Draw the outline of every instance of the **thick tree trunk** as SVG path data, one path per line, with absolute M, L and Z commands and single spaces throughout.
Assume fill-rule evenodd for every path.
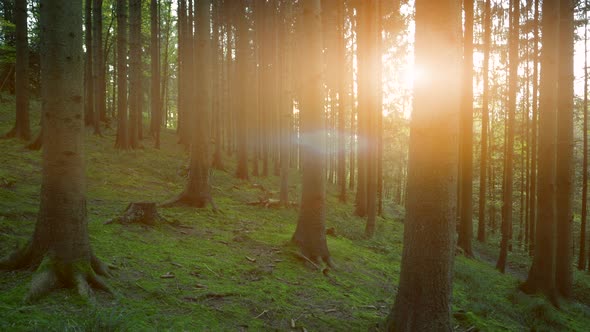
M 429 80 L 414 84 L 414 110 L 411 124 L 408 172 L 408 187 L 404 233 L 404 246 L 402 256 L 399 288 L 393 308 L 387 322 L 387 331 L 451 331 L 451 297 L 454 251 L 454 240 L 457 194 L 459 113 L 461 100 L 461 78 L 455 74 L 461 71 L 461 2 L 448 0 L 416 0 L 416 27 L 415 64 L 429 74 Z
M 37 222 L 31 242 L 21 251 L 0 263 L 0 269 L 16 269 L 28 266 L 39 267 L 26 300 L 31 301 L 35 300 L 52 290 L 62 286 L 75 287 L 83 297 L 89 296 L 89 285 L 103 289 L 109 289 L 96 275 L 109 273 L 105 268 L 93 255 L 90 244 L 86 216 L 86 189 L 84 165 L 84 121 L 82 31 L 82 3 L 62 0 L 45 0 L 41 9 L 41 70 L 43 129 L 44 140 L 52 142 L 43 149 L 41 200 Z
M 556 164 L 557 100 L 558 76 L 558 40 L 560 5 L 558 0 L 544 0 L 542 4 L 542 36 L 543 50 L 541 57 L 540 97 L 539 114 L 539 152 L 538 185 L 538 223 L 536 228 L 535 245 L 533 262 L 526 281 L 520 288 L 527 293 L 543 292 L 557 305 L 555 278 L 555 270 L 556 199 L 555 191 L 556 177 L 555 162 Z
M 324 119 L 322 89 L 322 43 L 321 34 L 316 33 L 321 30 L 320 0 L 302 0 L 303 10 L 301 30 L 301 43 L 300 52 L 307 55 L 301 58 L 302 63 L 301 84 L 301 110 L 302 114 L 301 133 L 304 143 L 302 147 L 303 151 L 302 198 L 297 227 L 292 239 L 299 248 L 304 256 L 317 263 L 323 260 L 326 264 L 331 265 L 331 259 L 327 244 L 325 227 L 326 207 L 325 177 L 324 168 L 324 135 L 320 134 L 324 129 Z
M 560 1 L 559 54 L 558 110 L 557 129 L 556 202 L 557 233 L 556 250 L 556 287 L 560 294 L 567 298 L 572 297 L 573 281 L 573 240 L 572 236 L 573 224 L 573 195 L 574 169 L 574 112 L 573 108 L 574 94 L 573 84 L 574 80 L 574 0 Z
M 209 174 L 210 167 L 209 148 L 208 150 L 210 132 L 209 121 L 212 106 L 211 95 L 211 41 L 210 0 L 199 0 L 195 9 L 196 27 L 195 35 L 196 39 L 196 53 L 195 71 L 199 73 L 199 79 L 195 80 L 195 109 L 190 120 L 192 134 L 190 152 L 190 170 L 187 184 L 184 191 L 175 199 L 162 205 L 169 206 L 177 204 L 182 204 L 200 208 L 205 207 L 207 203 L 211 203 L 214 210 L 217 210 L 212 198 Z

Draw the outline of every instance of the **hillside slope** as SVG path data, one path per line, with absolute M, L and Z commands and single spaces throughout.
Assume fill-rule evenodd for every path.
M 123 152 L 113 150 L 114 132 L 107 130 L 103 138 L 93 136 L 90 129 L 87 136 L 88 218 L 92 244 L 96 254 L 113 267 L 115 276 L 108 281 L 117 294 L 96 293 L 96 302 L 85 303 L 71 290 L 56 291 L 33 305 L 25 305 L 22 300 L 31 280 L 31 271 L 0 272 L 0 331 L 38 330 L 48 331 L 253 330 L 328 330 L 375 330 L 384 320 L 394 299 L 398 281 L 402 244 L 403 223 L 390 218 L 379 219 L 376 238 L 369 240 L 363 239 L 364 220 L 352 216 L 353 207 L 336 202 L 336 188 L 329 187 L 328 226 L 335 229 L 336 236 L 328 236 L 328 243 L 337 268 L 324 274 L 298 259 L 289 243 L 296 221 L 297 209 L 271 209 L 246 205 L 260 196 L 259 184 L 271 191 L 278 190 L 278 178 L 253 178 L 250 183 L 238 180 L 229 172 L 212 171 L 213 196 L 221 212 L 216 214 L 209 209 L 173 208 L 159 210 L 167 220 L 183 226 L 164 224 L 151 228 L 135 225 L 103 225 L 106 221 L 120 214 L 129 202 L 144 201 L 162 202 L 180 192 L 183 186 L 187 156 L 170 130 L 162 134 L 162 150 L 154 150 L 149 140 L 144 141 L 145 149 Z M 587 274 L 576 274 L 576 301 L 564 304 L 558 311 L 541 297 L 531 297 L 517 291 L 519 271 L 502 276 L 484 259 L 472 260 L 457 256 L 453 305 L 456 330 L 587 330 L 590 325 L 590 281 Z M 27 241 L 34 227 L 39 198 L 40 174 L 40 152 L 26 151 L 18 140 L 0 140 L 0 257 Z M 13 122 L 13 103 L 6 97 L 8 103 L 0 104 L 0 133 L 8 131 Z M 291 199 L 298 200 L 300 187 L 297 173 L 292 171 Z M 526 272 L 527 257 L 515 252 L 510 258 Z M 495 246 L 478 246 L 483 258 L 495 254 Z M 232 160 L 225 159 L 227 169 L 234 170 Z

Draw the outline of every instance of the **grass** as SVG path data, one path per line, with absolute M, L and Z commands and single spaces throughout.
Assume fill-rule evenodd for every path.
M 58 290 L 33 305 L 25 305 L 22 301 L 31 281 L 31 271 L 0 272 L 0 331 L 65 331 L 290 330 L 292 325 L 309 331 L 342 330 L 358 331 L 379 330 L 394 300 L 400 271 L 403 224 L 392 218 L 379 219 L 375 239 L 363 239 L 364 220 L 352 216 L 352 205 L 337 203 L 337 188 L 328 186 L 327 226 L 336 228 L 336 237 L 328 237 L 329 248 L 338 268 L 325 275 L 308 267 L 293 255 L 294 249 L 288 243 L 297 219 L 297 209 L 268 209 L 245 205 L 249 201 L 256 200 L 260 192 L 252 183 L 261 184 L 270 189 L 278 188 L 278 178 L 254 178 L 249 182 L 237 180 L 228 172 L 212 172 L 213 196 L 222 212 L 217 214 L 208 209 L 172 208 L 159 210 L 165 218 L 191 228 L 160 225 L 154 228 L 102 223 L 119 214 L 130 201 L 163 201 L 179 193 L 184 184 L 184 171 L 188 158 L 185 151 L 177 145 L 174 132 L 162 133 L 162 150 L 154 150 L 147 139 L 143 150 L 122 152 L 113 150 L 115 132 L 106 130 L 103 138 L 93 136 L 90 129 L 86 138 L 88 220 L 92 245 L 98 256 L 115 268 L 115 277 L 108 281 L 116 292 L 115 296 L 97 292 L 95 304 L 86 304 L 71 290 Z M 456 256 L 453 301 L 453 316 L 455 330 L 553 330 L 586 331 L 590 326 L 590 279 L 586 273 L 576 273 L 576 301 L 562 303 L 562 310 L 555 309 L 542 297 L 525 295 L 517 290 L 520 275 L 531 262 L 525 254 L 516 250 L 508 257 L 515 270 L 503 276 L 483 257 L 497 257 L 497 245 L 476 245 L 482 259 L 472 259 Z M 27 241 L 33 230 L 39 202 L 40 178 L 40 152 L 26 151 L 18 140 L 0 140 L 0 257 Z M 4 96 L 8 102 L 0 105 L 0 133 L 8 131 L 13 122 L 13 100 Z M 291 198 L 297 200 L 300 188 L 297 171 L 292 172 Z M 393 206 L 386 206 L 388 216 L 401 209 Z M 233 161 L 226 157 L 226 168 L 234 170 Z M 159 277 L 169 272 L 176 278 L 164 279 Z M 33 116 L 38 115 L 38 103 L 33 105 Z

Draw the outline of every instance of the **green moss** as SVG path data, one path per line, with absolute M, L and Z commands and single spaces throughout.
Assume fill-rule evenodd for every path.
M 102 138 L 96 137 L 89 131 L 87 136 L 88 218 L 92 246 L 98 257 L 115 268 L 114 277 L 107 282 L 118 293 L 116 297 L 96 292 L 96 305 L 87 305 L 71 290 L 59 290 L 34 305 L 24 305 L 22 300 L 30 285 L 31 272 L 0 273 L 0 330 L 89 331 L 230 330 L 244 328 L 255 330 L 290 330 L 292 319 L 298 328 L 310 330 L 365 330 L 374 328 L 384 321 L 394 300 L 399 278 L 403 231 L 403 208 L 385 204 L 386 219 L 377 219 L 377 232 L 373 239 L 364 239 L 364 219 L 354 217 L 352 204 L 340 204 L 337 198 L 338 189 L 328 184 L 327 227 L 333 227 L 337 236 L 328 236 L 329 248 L 337 267 L 325 275 L 307 267 L 294 256 L 289 242 L 297 220 L 297 208 L 268 209 L 245 205 L 258 199 L 262 192 L 251 183 L 260 184 L 277 195 L 278 181 L 277 177 L 254 178 L 249 182 L 233 179 L 235 165 L 232 159 L 225 157 L 226 172 L 212 171 L 213 197 L 222 212 L 214 213 L 208 208 L 199 210 L 179 207 L 159 210 L 164 217 L 183 226 L 161 225 L 151 228 L 135 225 L 104 225 L 103 222 L 121 213 L 130 201 L 163 201 L 177 195 L 184 187 L 188 156 L 171 131 L 162 132 L 162 150 L 153 149 L 149 140 L 144 141 L 145 149 L 121 152 L 113 149 L 114 131 L 106 130 Z M 508 256 L 510 265 L 515 272 L 502 275 L 495 270 L 488 260 L 497 257 L 497 245 L 477 245 L 476 250 L 483 257 L 477 260 L 456 257 L 453 305 L 455 325 L 465 329 L 473 327 L 483 331 L 508 330 L 560 330 L 585 331 L 590 324 L 590 279 L 586 273 L 576 273 L 576 301 L 564 303 L 561 311 L 553 309 L 544 298 L 525 295 L 516 290 L 520 273 L 525 273 L 530 259 L 518 248 Z M 25 151 L 17 140 L 0 140 L 1 169 L 0 181 L 11 182 L 10 186 L 0 186 L 0 255 L 7 254 L 31 236 L 38 208 L 40 183 L 40 153 Z M 0 129 L 9 130 L 13 119 L 13 109 L 3 104 L 0 108 Z M 291 174 L 290 200 L 299 200 L 299 174 L 294 169 Z M 173 273 L 174 278 L 160 278 Z M 493 234 L 489 241 L 497 243 Z

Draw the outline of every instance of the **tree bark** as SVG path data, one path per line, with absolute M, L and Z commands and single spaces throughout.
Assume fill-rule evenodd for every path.
M 236 40 L 236 53 L 237 79 L 240 85 L 238 94 L 239 100 L 237 104 L 238 109 L 236 110 L 237 116 L 236 131 L 238 163 L 236 173 L 236 178 L 247 180 L 249 176 L 248 171 L 247 149 L 248 145 L 248 129 L 247 125 L 248 121 L 249 100 L 248 93 L 249 89 L 248 86 L 250 83 L 248 77 L 248 59 L 251 55 L 251 49 L 249 45 L 248 26 L 245 15 L 245 8 L 243 4 L 234 4 L 236 28 L 235 36 Z
M 463 43 L 464 43 L 463 52 L 463 92 L 461 108 L 462 112 L 460 126 L 461 130 L 460 151 L 460 172 L 460 217 L 458 237 L 458 245 L 467 257 L 473 257 L 473 252 L 472 248 L 473 228 L 472 196 L 473 188 L 473 27 L 474 23 L 473 16 L 473 0 L 464 0 L 465 23 Z
M 42 177 L 40 210 L 32 239 L 26 247 L 0 263 L 0 269 L 17 269 L 27 267 L 39 267 L 25 300 L 33 301 L 59 287 L 75 287 L 82 297 L 88 297 L 90 286 L 107 290 L 108 288 L 96 274 L 108 275 L 108 270 L 94 255 L 91 248 L 88 233 L 86 203 L 86 188 L 84 164 L 84 118 L 83 63 L 82 43 L 83 39 L 82 22 L 82 2 L 73 2 L 62 0 L 44 0 L 40 15 L 41 27 L 41 91 L 44 141 L 52 141 L 43 149 L 42 162 Z
M 541 57 L 540 97 L 539 110 L 539 123 L 538 190 L 537 194 L 538 198 L 538 223 L 536 228 L 535 245 L 533 261 L 526 281 L 521 285 L 521 289 L 527 293 L 543 292 L 557 305 L 555 278 L 555 270 L 556 199 L 555 191 L 556 175 L 555 162 L 556 164 L 557 100 L 558 74 L 558 41 L 560 5 L 558 0 L 544 0 L 542 4 L 542 36 L 543 50 Z
M 322 42 L 321 35 L 317 32 L 321 30 L 320 0 L 303 0 L 302 4 L 303 8 L 301 31 L 299 35 L 302 39 L 299 51 L 307 55 L 301 58 L 302 63 L 301 84 L 301 127 L 303 158 L 302 191 L 301 204 L 297 226 L 292 240 L 300 249 L 302 254 L 316 264 L 323 260 L 328 266 L 332 264 L 327 244 L 325 227 L 326 207 L 324 160 L 324 114 L 322 91 Z
M 27 8 L 27 0 L 16 0 L 15 3 L 14 13 L 16 30 L 15 32 L 16 46 L 15 85 L 16 101 L 16 119 L 14 127 L 3 137 L 8 138 L 16 137 L 22 140 L 29 140 L 31 134 L 29 116 L 29 90 L 28 92 L 29 80 L 28 70 L 29 64 L 29 57 L 27 31 L 27 19 L 28 15 Z
M 160 134 L 162 119 L 162 104 L 160 98 L 160 44 L 159 7 L 159 0 L 150 0 L 150 32 L 151 40 L 150 44 L 151 58 L 151 110 L 151 132 L 154 139 L 154 145 L 158 150 L 160 147 Z
M 128 132 L 130 147 L 134 149 L 139 147 L 140 130 L 142 113 L 142 60 L 141 37 L 141 23 L 142 17 L 141 0 L 129 0 L 129 128 Z
M 489 71 L 491 40 L 491 0 L 486 0 L 485 5 L 484 19 L 483 64 L 483 85 L 482 108 L 482 122 L 481 145 L 480 168 L 479 208 L 478 212 L 478 241 L 484 243 L 486 240 L 486 206 L 487 172 L 486 174 L 488 159 L 487 161 L 489 141 L 488 135 L 489 113 Z
M 588 183 L 588 82 L 587 41 L 588 34 L 587 33 L 587 22 L 588 18 L 587 11 L 585 11 L 584 40 L 584 54 L 585 58 L 584 65 L 584 82 L 583 117 L 583 152 L 582 181 L 582 196 L 581 219 L 580 241 L 579 248 L 578 270 L 584 270 L 586 266 L 586 249 L 587 217 Z M 584 0 L 585 7 L 588 8 L 588 1 Z
M 454 251 L 454 240 L 457 194 L 459 114 L 461 99 L 461 78 L 455 74 L 461 71 L 461 2 L 452 0 L 416 0 L 416 15 L 415 64 L 429 74 L 427 79 L 414 84 L 414 104 L 410 132 L 409 162 L 406 216 L 399 288 L 393 308 L 387 322 L 387 331 L 451 331 L 451 297 Z
M 507 139 L 505 147 L 503 187 L 502 223 L 501 225 L 502 235 L 499 258 L 496 267 L 500 272 L 504 273 L 509 248 L 512 236 L 513 200 L 513 170 L 514 164 L 513 160 L 514 150 L 515 122 L 518 83 L 519 41 L 519 30 L 520 0 L 512 0 L 511 4 L 510 21 L 509 60 L 509 80 L 508 103 L 508 116 L 506 128 L 506 132 Z
M 102 0 L 92 0 L 92 18 L 92 46 L 91 50 L 92 60 L 92 85 L 93 89 L 92 96 L 93 100 L 91 101 L 93 110 L 92 115 L 93 117 L 92 122 L 95 135 L 101 136 L 100 121 L 102 116 L 104 118 L 105 93 L 104 80 L 104 69 L 103 65 L 104 61 L 103 57 L 102 40 Z
M 559 293 L 566 298 L 571 298 L 573 289 L 573 240 L 572 236 L 573 224 L 573 193 L 574 169 L 574 104 L 574 89 L 573 85 L 574 79 L 574 0 L 560 1 L 559 53 L 558 102 L 557 131 L 556 195 L 557 240 L 556 245 L 556 286 Z
M 127 109 L 127 29 L 128 4 L 128 0 L 117 0 L 117 85 L 117 131 L 115 148 L 125 150 L 130 148 L 128 131 L 127 126 L 127 118 L 128 114 Z

